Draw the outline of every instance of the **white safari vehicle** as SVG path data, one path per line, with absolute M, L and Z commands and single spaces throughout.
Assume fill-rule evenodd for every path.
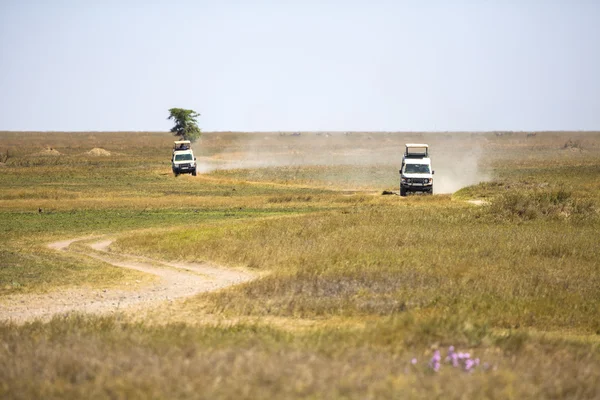
M 426 144 L 406 144 L 405 151 L 402 160 L 402 165 L 400 171 L 401 180 L 400 181 L 400 196 L 406 196 L 408 192 L 421 192 L 431 194 L 433 193 L 433 176 L 434 172 L 431 166 L 431 161 L 429 155 L 429 146 Z
M 191 148 L 191 142 L 188 140 L 184 140 L 182 141 L 175 141 L 174 144 L 172 158 L 172 170 L 175 176 L 182 174 L 189 173 L 196 177 L 196 159 Z

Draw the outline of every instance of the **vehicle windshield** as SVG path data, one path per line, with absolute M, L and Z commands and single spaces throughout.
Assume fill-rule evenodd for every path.
M 193 159 L 192 154 L 187 153 L 185 154 L 179 154 L 175 155 L 175 161 L 192 161 Z
M 406 173 L 413 174 L 411 173 L 420 174 L 429 174 L 430 172 L 430 168 L 428 164 L 406 164 L 405 166 L 404 173 Z

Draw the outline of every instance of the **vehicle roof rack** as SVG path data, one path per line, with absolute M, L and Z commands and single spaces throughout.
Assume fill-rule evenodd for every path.
M 405 158 L 424 158 L 428 157 L 428 150 L 429 146 L 426 144 L 421 144 L 409 143 L 405 145 L 406 147 L 404 155 Z

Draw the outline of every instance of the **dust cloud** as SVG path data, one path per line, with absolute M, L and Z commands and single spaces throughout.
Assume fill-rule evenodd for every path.
M 278 168 L 280 173 L 288 174 L 290 180 L 302 175 L 302 171 L 310 169 L 310 178 L 339 189 L 360 188 L 379 190 L 397 188 L 399 183 L 399 170 L 405 143 L 428 143 L 434 171 L 434 193 L 451 193 L 463 187 L 487 180 L 486 174 L 482 173 L 481 161 L 484 156 L 485 134 L 461 133 L 345 132 L 265 132 L 257 133 L 212 132 L 203 134 L 202 138 L 194 146 L 194 151 L 197 156 L 198 172 L 202 174 L 225 170 L 249 170 Z
M 451 147 L 448 149 L 432 150 L 432 164 L 435 172 L 434 177 L 434 192 L 440 194 L 448 194 L 453 193 L 464 187 L 491 180 L 489 174 L 485 173 L 482 167 L 482 162 L 484 158 L 484 151 L 481 143 L 475 143 L 460 146 L 455 142 L 451 141 L 445 145 Z

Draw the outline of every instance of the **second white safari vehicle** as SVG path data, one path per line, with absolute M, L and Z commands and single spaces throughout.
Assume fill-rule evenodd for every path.
M 429 146 L 426 144 L 406 144 L 405 151 L 402 160 L 402 165 L 400 171 L 400 195 L 405 196 L 410 192 L 420 192 L 433 194 L 433 176 L 434 172 L 431 165 L 431 160 L 429 156 Z

